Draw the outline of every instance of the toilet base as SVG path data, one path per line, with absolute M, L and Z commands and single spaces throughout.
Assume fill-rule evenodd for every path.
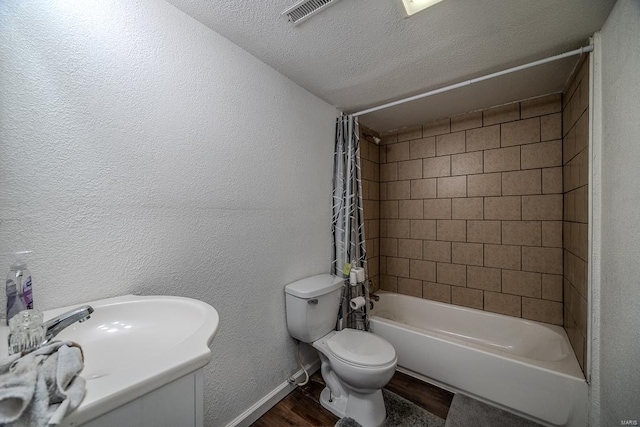
M 378 390 L 373 393 L 367 394 L 358 393 L 351 390 L 348 396 L 332 397 L 329 388 L 325 387 L 321 393 L 320 398 L 320 402 L 322 406 L 340 418 L 349 417 L 356 421 L 364 427 L 381 427 L 386 418 L 386 411 L 381 390 Z

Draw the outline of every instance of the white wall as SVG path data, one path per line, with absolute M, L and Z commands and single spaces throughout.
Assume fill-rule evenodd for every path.
M 334 125 L 336 110 L 206 27 L 161 0 L 129 0 L 0 2 L 0 267 L 7 268 L 11 251 L 30 248 L 36 252 L 29 263 L 34 276 L 36 306 L 44 309 L 128 293 L 181 295 L 201 299 L 218 309 L 222 323 L 212 346 L 213 358 L 205 372 L 206 425 L 224 425 L 296 371 L 293 342 L 286 331 L 283 285 L 302 277 L 328 271 L 330 254 L 331 181 Z
M 601 223 L 595 225 L 602 230 L 594 230 L 601 241 L 594 248 L 594 260 L 600 260 L 599 270 L 594 277 L 594 340 L 593 353 L 591 425 L 614 426 L 625 420 L 640 420 L 640 263 L 638 259 L 640 251 L 640 48 L 640 4 L 637 0 L 619 0 L 596 39 L 601 48 L 595 64 L 595 88 L 594 141 L 601 143 L 601 150 L 594 150 L 593 156 L 601 158 L 601 170 L 594 170 L 595 178 L 601 172 L 601 187 L 596 195 L 595 206 L 601 204 Z

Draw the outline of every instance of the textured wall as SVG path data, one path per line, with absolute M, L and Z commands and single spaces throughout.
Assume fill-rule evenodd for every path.
M 640 420 L 640 370 L 638 366 L 640 351 L 640 293 L 638 283 L 640 268 L 638 257 L 640 253 L 640 193 L 637 188 L 640 177 L 640 146 L 638 142 L 640 133 L 640 54 L 640 3 L 636 0 L 619 0 L 601 31 L 602 45 L 600 71 L 601 101 L 602 149 L 602 218 L 601 245 L 597 253 L 601 262 L 600 303 L 600 333 L 594 338 L 599 348 L 599 365 L 594 366 L 595 387 L 599 387 L 598 394 L 601 400 L 592 402 L 593 411 L 600 414 L 599 426 L 620 425 L 621 420 Z
M 588 259 L 589 247 L 588 242 L 589 154 L 589 59 L 586 55 L 563 93 L 563 251 L 563 292 L 564 326 L 580 365 L 585 370 L 586 352 L 588 306 Z
M 26 248 L 37 251 L 29 263 L 34 276 L 36 306 L 43 309 L 128 293 L 181 295 L 200 299 L 213 305 L 221 315 L 221 326 L 212 346 L 213 360 L 205 369 L 205 408 L 207 425 L 224 425 L 298 370 L 292 341 L 286 330 L 283 286 L 289 282 L 329 270 L 332 158 L 336 110 L 166 2 L 158 0 L 42 1 L 0 3 L 0 267 L 9 266 L 8 252 Z
M 444 119 L 385 135 L 385 145 L 381 147 L 380 185 L 380 265 L 382 289 L 483 310 L 562 325 L 562 178 L 561 95 L 555 94 Z

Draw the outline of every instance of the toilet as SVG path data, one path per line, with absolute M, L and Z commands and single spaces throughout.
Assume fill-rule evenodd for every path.
M 344 280 L 328 273 L 303 279 L 285 286 L 287 323 L 290 335 L 299 341 L 310 344 L 319 352 L 321 363 L 321 372 L 326 385 L 320 396 L 320 404 L 339 417 L 351 417 L 364 427 L 380 427 L 386 419 L 386 411 L 381 390 L 390 380 L 395 372 L 397 361 L 396 352 L 392 345 L 385 340 L 369 332 L 351 329 L 335 330 Z

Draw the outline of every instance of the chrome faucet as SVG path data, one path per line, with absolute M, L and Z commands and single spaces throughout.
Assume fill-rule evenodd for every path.
M 44 323 L 45 331 L 45 338 L 41 345 L 44 346 L 53 340 L 61 331 L 77 322 L 81 323 L 90 318 L 90 315 L 95 311 L 90 305 L 83 305 L 85 306 L 78 307 L 62 314 Z

